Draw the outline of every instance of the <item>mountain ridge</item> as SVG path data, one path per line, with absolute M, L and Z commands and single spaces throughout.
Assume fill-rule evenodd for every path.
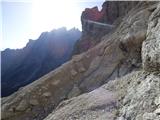
M 70 59 L 74 44 L 75 44 L 76 40 L 78 40 L 81 34 L 79 30 L 74 28 L 67 31 L 66 28 L 59 28 L 61 29 L 53 30 L 50 32 L 43 32 L 39 37 L 37 40 L 31 40 L 31 38 L 24 48 L 15 50 L 13 49 L 7 49 L 1 52 L 2 60 L 2 96 L 6 96 L 9 95 L 17 90 L 21 87 L 32 82 L 45 74 L 61 65 L 63 63 Z

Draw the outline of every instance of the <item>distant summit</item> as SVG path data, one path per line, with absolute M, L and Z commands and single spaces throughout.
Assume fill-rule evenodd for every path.
M 37 40 L 32 40 L 30 39 L 29 41 L 23 49 L 9 49 L 9 48 L 1 52 L 2 60 L 2 90 L 2 97 L 7 96 L 16 91 L 21 87 L 22 87 L 30 83 L 39 78 L 45 74 L 56 68 L 62 64 L 70 59 L 75 42 L 80 38 L 81 34 L 81 33 L 78 29 L 74 28 L 67 31 L 66 28 L 61 28 L 53 30 L 50 32 L 43 32 L 39 37 Z

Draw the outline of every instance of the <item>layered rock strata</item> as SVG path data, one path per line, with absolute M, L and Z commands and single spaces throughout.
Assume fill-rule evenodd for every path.
M 45 120 L 57 120 L 62 119 L 66 120 L 71 119 L 86 120 L 91 119 L 110 120 L 114 119 L 121 120 L 130 119 L 145 120 L 149 119 L 154 120 L 159 120 L 159 99 L 160 95 L 159 90 L 160 86 L 159 63 L 159 54 L 158 54 L 159 45 L 154 43 L 159 43 L 159 22 L 159 4 L 148 4 L 148 2 L 143 2 L 130 11 L 127 15 L 120 20 L 120 24 L 116 26 L 113 32 L 104 36 L 100 43 L 82 54 L 73 56 L 72 60 L 64 64 L 57 69 L 44 76 L 37 81 L 23 88 L 14 94 L 8 97 L 2 99 L 2 120 L 31 120 L 36 119 L 40 120 L 46 117 L 51 111 L 52 113 Z M 84 94 L 78 97 L 75 96 L 91 91 L 93 92 Z M 158 21 L 158 23 L 151 27 L 154 21 Z M 104 84 L 100 89 L 95 89 Z M 150 57 L 149 62 L 147 57 Z M 106 84 L 108 81 L 111 81 L 107 84 Z M 70 100 L 63 101 L 67 99 Z

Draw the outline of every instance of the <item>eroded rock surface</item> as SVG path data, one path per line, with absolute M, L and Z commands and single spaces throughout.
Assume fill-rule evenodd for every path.
M 99 11 L 97 7 L 90 8 L 86 8 L 83 12 L 81 16 L 82 29 L 83 33 L 81 38 L 78 40 L 74 49 L 74 53 L 77 54 L 79 54 L 86 51 L 91 48 L 98 44 L 101 40 L 101 39 L 104 35 L 109 33 L 113 31 L 114 27 L 113 23 L 114 24 L 115 24 L 119 23 L 121 18 L 128 14 L 130 10 L 134 8 L 138 5 L 141 4 L 139 1 L 107 1 L 103 3 L 102 7 L 103 8 Z M 97 24 L 92 24 L 87 20 L 92 21 L 94 21 L 105 24 L 113 25 L 113 27 L 104 27 Z M 142 4 L 144 4 L 143 1 Z M 149 4 L 151 4 L 150 2 Z
M 113 120 L 114 114 L 116 113 L 114 110 L 114 109 L 117 105 L 116 103 L 117 97 L 115 93 L 107 90 L 103 88 L 100 88 L 87 94 L 82 95 L 76 98 L 76 97 L 72 99 L 62 102 L 57 108 L 54 113 L 51 114 L 45 119 L 48 120 L 61 120 L 59 119 L 66 120 L 76 120 L 74 119 L 88 120 L 88 119 L 92 120 L 98 117 L 100 119 L 103 117 L 107 119 Z M 104 114 L 105 112 L 105 116 Z M 54 117 L 53 115 L 54 114 Z
M 144 71 L 137 71 L 119 79 L 117 79 L 108 83 L 97 89 L 89 93 L 84 94 L 66 101 L 62 102 L 45 120 L 75 120 L 73 119 L 80 120 L 149 120 L 158 120 L 160 119 L 159 110 L 160 106 L 159 102 L 160 92 L 160 74 L 156 74 L 148 73 Z
M 141 70 L 143 63 L 144 71 L 147 66 L 145 59 L 145 55 L 148 48 L 144 46 L 142 52 L 141 51 L 142 43 L 147 41 L 149 35 L 147 35 L 148 31 L 152 31 L 148 23 L 150 24 L 150 18 L 157 15 L 156 12 L 159 9 L 158 4 L 149 4 L 144 1 L 144 4 L 140 4 L 129 12 L 123 19 L 120 19 L 120 23 L 116 26 L 114 31 L 104 36 L 99 44 L 85 52 L 79 55 L 75 55 L 70 61 L 64 64 L 57 69 L 44 76 L 37 81 L 23 88 L 14 94 L 8 97 L 2 99 L 2 120 L 32 120 L 36 119 L 41 120 L 46 117 L 49 113 L 53 112 L 47 119 L 51 120 L 68 119 L 81 119 L 113 120 L 111 119 L 123 120 L 127 119 L 132 120 L 136 119 L 139 120 L 145 120 L 149 119 L 154 120 L 159 120 L 159 82 L 159 74 L 155 71 L 154 73 L 142 71 L 135 72 L 133 71 Z M 96 90 L 95 89 L 111 80 L 114 80 Z M 75 97 L 85 92 L 89 92 L 93 91 L 78 97 Z M 154 35 L 156 40 L 158 40 L 159 35 Z M 124 77 L 121 77 L 131 72 L 133 73 Z M 151 32 L 151 36 L 156 32 Z M 66 101 L 63 100 L 70 98 L 72 98 Z M 144 59 L 140 59 L 142 55 Z M 156 63 L 159 60 L 155 59 Z M 103 96 L 99 95 L 100 92 Z M 152 70 L 153 66 L 150 66 Z M 86 105 L 85 100 L 88 104 Z M 111 104 L 113 100 L 113 104 Z
M 148 71 L 160 71 L 160 4 L 157 9 L 156 8 L 152 14 L 149 19 L 149 23 L 147 33 L 147 38 L 143 44 L 142 54 L 143 62 L 144 69 Z
M 91 92 L 71 99 L 63 102 L 59 105 L 63 104 L 63 106 L 59 107 L 52 112 L 45 120 L 55 120 L 62 119 L 66 120 L 69 119 L 86 120 L 90 119 L 95 120 L 160 120 L 160 84 L 159 61 L 159 35 L 160 31 L 159 26 L 159 21 L 154 27 L 150 27 L 153 25 L 152 20 L 157 19 L 159 20 L 159 16 L 160 9 L 159 11 L 160 4 L 151 8 L 153 12 L 150 16 L 150 20 L 149 25 L 147 30 L 148 32 L 146 39 L 143 43 L 143 47 L 142 54 L 143 59 L 142 63 L 145 71 L 141 70 L 142 71 L 133 72 L 125 76 L 115 80 L 111 81 L 99 88 Z M 135 40 L 134 44 L 138 42 L 143 42 L 140 40 L 144 37 L 143 34 L 145 33 L 141 32 L 135 35 L 139 35 L 139 39 L 135 39 L 137 36 L 134 35 L 129 39 L 126 40 L 129 41 L 124 44 L 128 43 L 128 45 L 133 42 L 131 39 Z M 101 91 L 98 98 L 96 97 L 86 105 L 83 103 L 88 103 L 86 101 L 90 100 L 91 96 L 95 96 Z M 101 101 L 102 106 L 100 107 L 97 103 L 102 96 L 104 100 Z M 111 98 L 114 105 L 108 107 L 108 102 Z M 97 66 L 97 57 L 94 62 L 93 68 Z M 104 91 L 107 91 L 107 94 L 103 95 Z M 105 109 L 109 109 L 109 113 L 107 110 Z M 150 57 L 149 62 L 148 57 Z M 112 96 L 116 96 L 115 98 Z M 91 109 L 96 108 L 98 109 Z

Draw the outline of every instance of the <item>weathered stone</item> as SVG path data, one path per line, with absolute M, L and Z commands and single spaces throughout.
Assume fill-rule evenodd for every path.
M 49 92 L 45 92 L 45 94 L 44 92 L 42 96 L 46 97 L 50 97 L 52 94 Z
M 143 115 L 149 113 L 148 118 L 150 116 L 158 120 L 157 114 L 153 113 L 160 105 L 154 104 L 154 98 L 159 97 L 160 79 L 158 72 L 153 73 L 144 71 L 141 70 L 141 66 L 137 67 L 137 63 L 142 63 L 141 58 L 144 52 L 141 53 L 142 42 L 151 35 L 145 33 L 151 29 L 148 26 L 149 15 L 156 11 L 149 11 L 148 8 L 153 5 L 149 3 L 147 6 L 145 2 L 140 2 L 140 4 L 131 10 L 123 19 L 119 18 L 119 22 L 113 31 L 105 36 L 101 39 L 99 35 L 101 31 L 95 32 L 91 39 L 88 35 L 88 37 L 91 41 L 84 45 L 88 49 L 87 45 L 91 43 L 92 48 L 85 52 L 77 56 L 74 56 L 71 61 L 68 62 L 31 84 L 18 91 L 14 94 L 2 100 L 2 119 L 7 120 L 7 119 L 14 120 L 31 120 L 36 119 L 41 120 L 47 116 L 52 110 L 54 110 L 49 119 L 55 118 L 58 119 L 65 119 L 96 120 L 111 120 L 119 117 L 128 120 L 132 119 L 143 120 Z M 9 112 L 9 109 L 18 106 L 20 100 L 27 100 L 28 103 L 33 98 L 43 104 L 31 105 L 33 112 L 30 110 L 18 111 L 14 110 Z M 67 98 L 67 96 L 72 97 L 78 94 L 80 89 L 81 93 L 92 91 L 92 92 L 84 94 L 80 96 L 72 98 L 62 107 L 58 108 L 58 104 Z M 71 71 L 73 67 L 77 73 L 74 77 Z M 96 89 L 105 83 L 107 83 L 99 89 Z M 76 91 L 74 87 L 75 82 L 77 86 Z M 155 22 L 154 26 L 159 23 Z M 90 55 L 87 59 L 86 55 Z M 154 35 L 154 32 L 149 33 Z M 156 32 L 157 35 L 160 32 Z M 131 72 L 133 74 L 127 74 Z M 157 116 L 152 116 L 154 114 Z M 112 81 L 110 81 L 112 77 Z
M 152 14 L 149 19 L 149 22 L 147 34 L 147 38 L 143 43 L 142 51 L 143 67 L 146 71 L 160 71 L 160 33 L 159 35 L 160 31 L 160 6 L 159 4 Z M 158 21 L 153 27 L 152 23 L 153 21 Z
M 34 106 L 39 104 L 38 100 L 34 99 L 32 99 L 28 102 L 32 105 L 34 105 Z
M 58 85 L 60 82 L 60 80 L 53 80 L 52 85 Z
M 104 13 L 103 12 L 105 11 L 100 11 L 99 12 L 98 7 L 92 7 L 94 8 L 89 9 L 91 8 L 86 8 L 85 11 L 82 12 L 81 18 L 83 21 L 83 19 L 87 20 L 100 21 L 98 20 L 102 19 Z
M 22 111 L 26 110 L 26 109 L 28 106 L 27 100 L 23 99 L 25 100 L 21 100 L 21 101 L 17 107 L 16 108 L 17 111 Z
M 125 117 L 119 117 L 115 120 L 127 120 L 123 118 Z
M 97 57 L 93 59 L 86 73 L 85 74 L 86 76 L 97 69 L 98 69 L 98 65 L 99 66 L 102 59 L 101 57 L 97 56 Z
M 157 96 L 155 99 L 154 103 L 157 105 L 160 105 L 160 96 Z
M 73 57 L 73 61 L 77 62 L 81 61 L 82 57 L 81 55 L 74 55 Z
M 71 69 L 71 75 L 73 76 L 77 75 L 77 71 L 73 69 Z
M 86 71 L 86 70 L 82 63 L 77 63 L 78 71 L 81 73 Z
M 45 120 L 56 120 L 63 119 L 70 120 L 74 119 L 81 120 L 113 120 L 115 116 L 114 115 L 114 108 L 116 108 L 116 94 L 110 91 L 108 91 L 103 88 L 100 88 L 96 90 L 89 93 L 78 96 L 73 98 L 68 101 L 64 101 L 64 105 L 62 102 L 60 107 L 58 107 L 59 109 L 49 115 Z M 110 108 L 107 108 L 108 107 Z
M 143 116 L 143 120 L 155 120 L 156 116 L 156 114 L 152 113 L 145 113 Z
M 113 81 L 111 81 L 103 86 L 91 92 L 72 98 L 69 100 L 65 101 L 60 104 L 61 106 L 59 107 L 48 116 L 45 120 L 49 120 L 68 119 L 76 118 L 78 120 L 86 119 L 87 120 L 124 120 L 132 119 L 141 120 L 159 120 L 158 113 L 159 115 L 159 108 L 157 108 L 154 112 L 153 109 L 155 105 L 151 103 L 153 102 L 153 98 L 158 95 L 159 95 L 160 80 L 159 76 L 151 74 L 149 74 L 147 78 L 145 77 L 147 74 L 142 71 L 137 71 L 139 72 L 134 72 L 128 75 Z M 127 102 L 123 103 L 124 99 L 128 99 Z M 142 81 L 141 83 L 137 84 L 137 81 Z M 118 97 L 121 97 L 121 100 L 118 100 Z M 148 89 L 147 90 L 143 89 L 144 87 Z M 151 86 L 148 88 L 146 87 Z M 130 84 L 127 83 L 130 82 Z M 145 105 L 143 104 L 146 103 Z
M 158 115 L 160 115 L 160 108 L 157 109 L 153 112 L 156 113 Z
M 79 95 L 80 95 L 81 92 L 79 88 L 75 85 L 71 91 L 69 92 L 68 97 L 69 98 L 75 97 Z

